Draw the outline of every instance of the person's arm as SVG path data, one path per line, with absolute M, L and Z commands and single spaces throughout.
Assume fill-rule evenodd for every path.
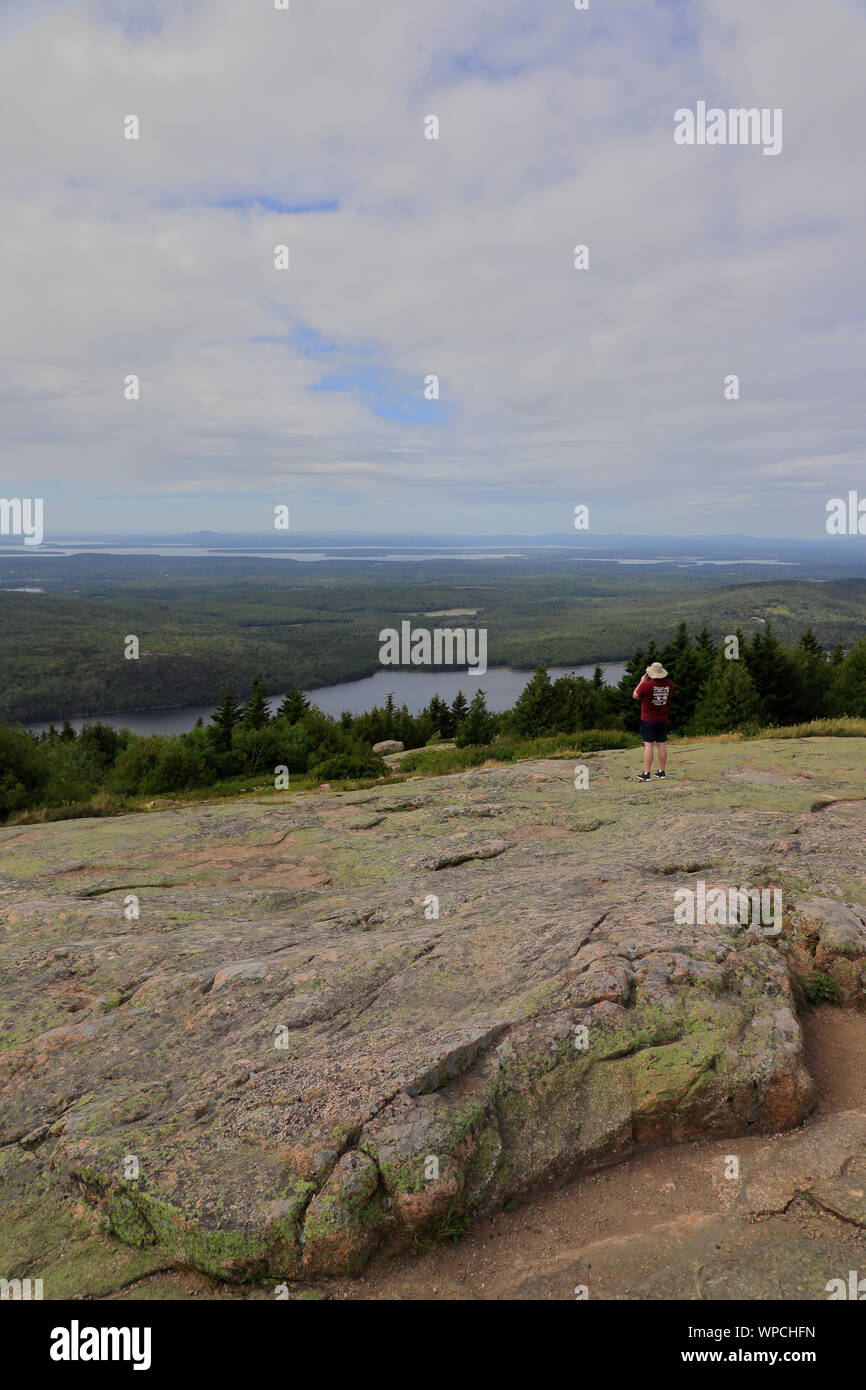
M 644 686 L 646 682 L 646 677 L 642 677 L 638 684 L 633 691 L 633 699 L 638 699 L 642 697 Z

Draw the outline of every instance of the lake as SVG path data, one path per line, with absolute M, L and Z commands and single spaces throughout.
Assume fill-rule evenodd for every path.
M 481 677 L 470 671 L 448 671 L 428 672 L 393 669 L 377 671 L 374 675 L 359 680 L 305 691 L 307 698 L 327 714 L 337 717 L 345 710 L 358 715 L 376 705 L 383 706 L 388 692 L 392 693 L 397 707 L 406 704 L 411 714 L 419 714 L 435 693 L 450 703 L 461 689 L 469 702 L 478 688 L 483 690 L 490 710 L 501 711 L 512 706 L 534 672 L 492 667 Z M 70 723 L 78 730 L 86 723 L 100 722 L 118 729 L 126 728 L 137 734 L 176 734 L 190 730 L 200 716 L 207 724 L 216 706 L 211 704 L 70 719 Z M 599 663 L 602 667 L 606 684 L 616 685 L 623 676 L 624 663 Z M 548 668 L 552 680 L 565 673 L 592 678 L 594 664 L 567 668 Z M 23 726 L 35 732 L 47 729 L 49 721 L 39 721 Z M 273 711 L 284 697 L 280 694 L 270 697 L 270 706 Z M 54 719 L 58 728 L 63 719 Z

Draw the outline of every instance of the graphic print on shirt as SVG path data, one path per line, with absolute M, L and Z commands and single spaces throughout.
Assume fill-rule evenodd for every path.
M 654 687 L 652 691 L 652 703 L 654 707 L 664 708 L 667 703 L 669 692 L 669 687 Z

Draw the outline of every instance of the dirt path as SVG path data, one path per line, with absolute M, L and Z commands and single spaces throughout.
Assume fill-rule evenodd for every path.
M 804 1020 L 806 1062 L 818 1089 L 818 1114 L 827 1114 L 847 1110 L 866 1110 L 866 1015 L 828 1006 L 809 1011 Z
M 363 1277 L 294 1286 L 291 1298 L 400 1300 L 545 1299 L 603 1298 L 826 1299 L 826 1281 L 866 1267 L 866 1014 L 826 1006 L 806 1013 L 804 1024 L 807 1060 L 818 1089 L 818 1107 L 809 1122 L 791 1134 L 693 1142 L 647 1150 L 615 1166 L 576 1178 L 557 1189 L 539 1193 L 521 1207 L 476 1223 L 458 1243 L 374 1262 Z M 112 1296 L 127 1299 L 274 1298 L 273 1287 L 252 1289 L 216 1283 L 193 1271 L 160 1271 Z M 725 1177 L 732 1155 L 739 1161 L 740 1181 Z
M 607 1170 L 579 1177 L 557 1190 L 539 1194 L 523 1208 L 479 1222 L 457 1245 L 372 1267 L 365 1278 L 332 1284 L 330 1296 L 372 1299 L 573 1297 L 576 1285 L 560 1278 L 561 1292 L 545 1286 L 564 1268 L 593 1267 L 593 1252 L 611 1267 L 608 1296 L 636 1296 L 625 1291 L 635 1271 L 627 1266 L 648 1254 L 640 1247 L 656 1240 L 678 1248 L 685 1266 L 712 1253 L 701 1245 L 716 1246 L 721 1221 L 730 1220 L 731 1184 L 724 1176 L 727 1155 L 736 1155 L 742 1172 L 756 1171 L 779 1144 L 777 1136 L 694 1142 L 650 1150 Z M 820 1121 L 851 1111 L 866 1112 L 866 1015 L 825 1006 L 808 1014 L 805 1023 L 807 1058 L 818 1087 L 819 1103 L 814 1117 L 796 1134 L 806 1139 Z M 772 1234 L 751 1211 L 735 1219 L 749 1231 L 766 1230 L 765 1243 L 809 1241 L 818 1249 L 837 1248 L 841 1261 L 860 1250 L 861 1268 L 866 1261 L 866 1232 L 796 1197 L 786 1212 L 767 1219 L 775 1223 Z M 742 1283 L 744 1297 L 778 1297 L 768 1276 L 765 1294 L 751 1290 L 755 1242 L 747 1240 Z M 617 1257 L 624 1261 L 622 1292 L 615 1292 Z M 736 1258 L 732 1269 L 732 1296 L 737 1296 Z M 688 1296 L 689 1269 L 684 1267 L 684 1296 Z

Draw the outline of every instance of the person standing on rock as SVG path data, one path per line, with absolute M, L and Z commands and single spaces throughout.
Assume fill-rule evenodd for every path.
M 659 778 L 666 778 L 666 744 L 670 701 L 675 685 L 660 662 L 655 662 L 646 669 L 645 674 L 633 692 L 633 699 L 641 699 L 640 720 L 640 731 L 644 746 L 644 769 L 637 779 L 643 782 L 650 782 L 654 747 L 657 746 L 659 767 L 655 774 Z

